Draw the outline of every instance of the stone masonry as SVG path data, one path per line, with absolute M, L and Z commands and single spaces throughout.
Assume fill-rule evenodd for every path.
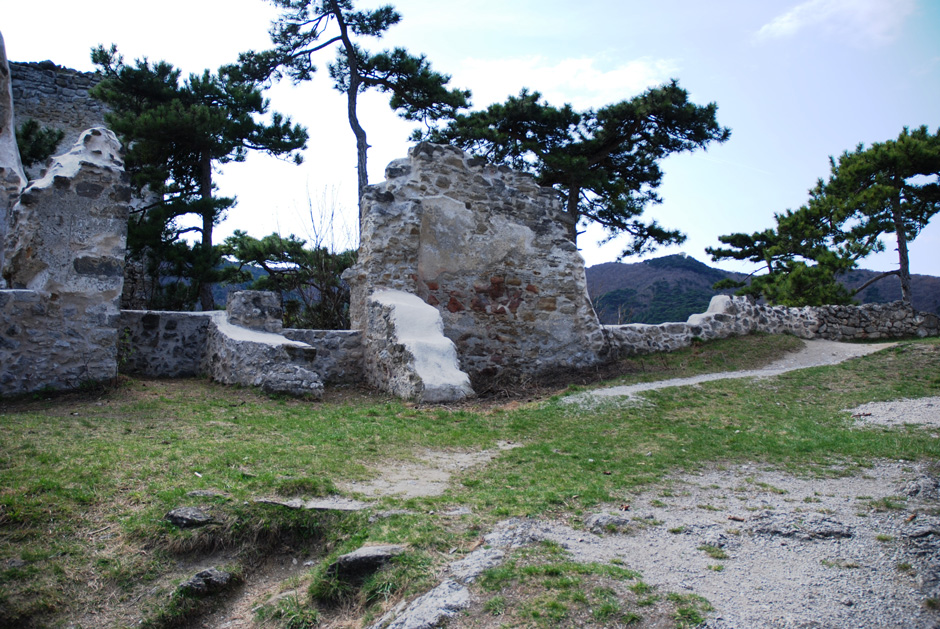
M 461 367 L 475 379 L 534 375 L 558 369 L 590 366 L 604 360 L 606 338 L 588 298 L 583 260 L 567 236 L 566 217 L 554 190 L 540 187 L 530 175 L 492 166 L 453 147 L 421 143 L 410 150 L 407 158 L 391 162 L 386 171 L 387 182 L 368 187 L 363 197 L 361 245 L 357 264 L 344 275 L 351 284 L 353 329 L 366 329 L 370 295 L 388 289 L 414 294 L 441 312 L 445 335 L 455 343 Z
M 53 161 L 46 176 L 25 188 L 9 217 L 3 278 L 14 290 L 0 290 L 0 393 L 23 393 L 46 387 L 71 388 L 84 382 L 110 379 L 117 375 L 117 335 L 130 190 L 126 183 L 119 143 L 113 133 L 105 129 L 91 129 L 82 135 L 70 151 Z
M 99 82 L 99 77 L 94 73 L 86 73 L 59 66 L 50 61 L 28 63 L 10 63 L 12 83 L 12 95 L 15 105 L 16 117 L 20 124 L 33 118 L 43 126 L 61 130 L 66 134 L 59 146 L 70 147 L 86 129 L 105 126 L 104 116 L 108 110 L 106 106 L 89 95 L 89 90 Z
M 820 338 L 843 341 L 935 336 L 940 335 L 940 320 L 937 316 L 916 311 L 900 302 L 888 304 L 867 304 L 860 306 L 829 306 L 796 308 L 758 304 L 745 297 L 731 297 L 720 295 L 713 297 L 706 313 L 693 315 L 684 323 L 666 323 L 658 325 L 634 324 L 605 327 L 612 357 L 622 357 L 637 354 L 672 351 L 691 345 L 695 339 L 710 340 L 759 332 L 775 334 L 788 333 L 806 339 Z
M 27 184 L 27 178 L 22 166 L 16 141 L 15 132 L 16 125 L 12 92 L 12 78 L 5 51 L 2 34 L 0 34 L 0 270 L 4 265 L 4 242 L 6 238 L 9 213 L 19 198 L 20 193 Z M 0 279 L 0 289 L 5 286 Z

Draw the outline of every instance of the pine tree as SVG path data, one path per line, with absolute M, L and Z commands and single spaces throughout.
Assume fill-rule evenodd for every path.
M 268 113 L 269 103 L 263 96 L 258 82 L 248 79 L 238 66 L 225 66 L 216 73 L 193 74 L 181 81 L 181 72 L 165 61 L 151 64 L 146 58 L 128 66 L 113 44 L 109 50 L 99 46 L 92 51 L 92 58 L 103 78 L 92 94 L 112 108 L 105 119 L 127 147 L 125 164 L 140 195 L 156 200 L 131 220 L 128 241 L 132 252 L 146 252 L 156 284 L 160 286 L 160 275 L 186 279 L 182 285 L 177 284 L 173 306 L 186 307 L 197 298 L 203 310 L 215 308 L 210 285 L 218 278 L 216 268 L 222 257 L 213 242 L 213 229 L 235 203 L 234 198 L 216 197 L 212 173 L 221 164 L 244 161 L 249 151 L 262 151 L 272 155 L 292 157 L 298 165 L 308 137 L 306 130 L 275 111 L 267 124 L 256 118 Z M 179 218 L 195 214 L 200 225 L 182 228 Z M 190 231 L 201 235 L 198 245 L 190 246 L 181 238 Z
M 716 119 L 717 106 L 713 103 L 702 106 L 690 102 L 686 91 L 673 82 L 651 89 L 636 97 L 597 109 L 577 112 L 568 104 L 558 108 L 541 101 L 540 93 L 523 89 L 517 97 L 510 97 L 505 103 L 491 105 L 486 110 L 457 115 L 445 125 L 413 138 L 451 143 L 490 161 L 533 173 L 541 184 L 556 188 L 564 201 L 571 241 L 576 242 L 579 227 L 592 221 L 604 227 L 611 238 L 626 234 L 631 238 L 621 257 L 652 251 L 657 245 L 681 243 L 686 238 L 681 232 L 661 227 L 656 221 L 644 222 L 640 218 L 647 206 L 662 202 L 657 192 L 662 180 L 659 162 L 668 155 L 707 147 L 711 142 L 725 142 L 730 136 L 730 130 L 719 125 Z
M 875 144 L 868 148 L 861 144 L 852 152 L 844 152 L 838 159 L 830 158 L 831 172 L 827 181 L 820 179 L 809 192 L 809 202 L 797 210 L 775 215 L 777 227 L 749 235 L 741 233 L 722 236 L 718 239 L 731 248 L 708 248 L 713 260 L 728 259 L 748 260 L 766 266 L 766 273 L 755 277 L 741 293 L 764 297 L 772 302 L 790 305 L 817 305 L 829 303 L 849 303 L 851 297 L 876 281 L 892 275 L 900 276 L 903 302 L 912 302 L 908 246 L 940 209 L 940 131 L 932 136 L 925 125 L 912 132 L 906 127 L 897 139 Z M 885 248 L 882 237 L 891 234 L 896 238 L 899 264 L 897 270 L 883 273 L 849 293 L 838 281 L 838 276 L 856 268 L 860 260 Z
M 430 122 L 452 116 L 460 109 L 468 106 L 469 91 L 448 88 L 450 77 L 434 71 L 425 56 L 414 56 L 402 48 L 372 54 L 356 41 L 365 37 L 379 38 L 392 26 L 402 20 L 400 15 L 390 4 L 374 10 L 356 11 L 351 0 L 270 0 L 283 10 L 270 31 L 275 48 L 267 51 L 246 53 L 240 59 L 243 71 L 256 79 L 280 78 L 285 74 L 296 82 L 309 80 L 317 69 L 314 59 L 321 50 L 336 48 L 336 59 L 327 66 L 335 88 L 347 96 L 347 117 L 357 143 L 358 195 L 368 186 L 367 160 L 368 143 L 366 132 L 359 121 L 357 111 L 359 94 L 372 88 L 390 94 L 390 107 L 406 120 Z

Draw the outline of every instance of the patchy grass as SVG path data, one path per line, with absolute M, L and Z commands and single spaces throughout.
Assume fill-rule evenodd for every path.
M 194 380 L 128 380 L 114 389 L 0 401 L 0 625 L 30 627 L 79 622 L 87 626 L 172 625 L 184 604 L 172 595 L 180 581 L 191 576 L 197 563 L 218 559 L 248 573 L 260 553 L 288 551 L 318 560 L 353 550 L 364 543 L 407 543 L 407 557 L 337 598 L 340 607 L 373 618 L 392 603 L 431 584 L 436 568 L 468 551 L 495 521 L 509 516 L 576 517 L 601 503 L 614 503 L 671 473 L 710 464 L 769 463 L 803 474 L 828 474 L 833 463 L 849 474 L 876 458 L 940 460 L 940 443 L 926 431 L 903 428 L 854 429 L 846 409 L 865 402 L 940 395 L 940 341 L 916 341 L 836 366 L 810 369 L 761 380 L 731 380 L 647 392 L 644 405 L 578 409 L 557 397 L 499 405 L 491 402 L 453 407 L 419 407 L 372 394 L 330 392 L 323 403 L 296 400 Z M 565 626 L 574 622 L 627 626 L 654 607 L 676 624 L 689 624 L 706 611 L 702 602 L 670 600 L 665 594 L 633 591 L 638 582 L 608 569 L 629 570 L 630 565 L 582 569 L 561 562 L 561 574 L 524 573 L 518 560 L 501 589 L 491 590 L 489 614 L 524 624 Z M 389 461 L 407 461 L 425 449 L 444 451 L 494 449 L 498 441 L 522 443 L 522 447 L 503 452 L 487 466 L 463 470 L 442 497 L 380 500 L 375 510 L 406 509 L 412 512 L 369 521 L 369 514 L 316 513 L 251 502 L 256 497 L 302 498 L 334 494 L 344 482 L 372 478 Z M 626 360 L 617 383 L 662 379 L 730 368 L 755 368 L 790 350 L 796 341 L 788 337 L 759 336 L 705 344 L 677 353 Z M 305 577 L 303 595 L 271 612 L 282 624 L 309 625 L 335 612 L 313 603 L 314 592 L 327 587 L 314 570 Z M 211 526 L 183 532 L 164 521 L 164 514 L 178 506 L 200 506 L 216 518 Z M 904 508 L 903 497 L 862 502 L 873 511 Z M 441 514 L 453 506 L 470 506 L 474 515 L 452 518 Z M 216 491 L 216 497 L 188 495 L 193 490 Z
M 700 623 L 709 607 L 704 599 L 660 591 L 640 580 L 637 572 L 612 564 L 583 564 L 570 562 L 539 547 L 517 550 L 501 566 L 485 571 L 474 587 L 476 601 L 463 616 L 464 622 L 458 626 L 477 626 L 476 618 L 484 625 L 486 616 L 498 616 L 500 626 L 563 627 L 578 626 L 657 626 L 690 627 Z

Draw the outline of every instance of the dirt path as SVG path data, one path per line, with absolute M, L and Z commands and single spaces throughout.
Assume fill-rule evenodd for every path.
M 688 386 L 716 380 L 774 376 L 795 370 L 818 366 L 837 364 L 846 360 L 862 356 L 891 347 L 895 343 L 885 343 L 860 345 L 817 339 L 819 340 L 804 340 L 805 347 L 761 369 L 706 374 L 685 378 L 681 378 L 601 389 L 566 398 L 567 403 L 589 404 L 595 400 L 614 397 L 630 397 L 644 391 L 680 386 Z

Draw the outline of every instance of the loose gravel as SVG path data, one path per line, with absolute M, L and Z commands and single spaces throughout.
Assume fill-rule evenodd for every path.
M 745 464 L 675 477 L 608 510 L 588 515 L 580 524 L 515 519 L 502 523 L 486 538 L 491 547 L 510 548 L 545 539 L 563 546 L 576 561 L 608 563 L 614 559 L 642 574 L 643 581 L 662 590 L 702 595 L 715 607 L 704 626 L 710 629 L 790 628 L 895 628 L 940 629 L 940 467 L 905 461 L 882 461 L 862 470 L 831 470 L 831 477 L 799 477 L 771 468 Z M 806 342 L 806 348 L 760 370 L 714 374 L 600 390 L 566 398 L 568 403 L 589 406 L 619 399 L 636 402 L 643 391 L 728 378 L 767 377 L 802 368 L 832 364 L 887 348 L 892 344 L 858 345 L 818 340 Z M 913 425 L 930 430 L 940 429 L 940 397 L 867 404 L 849 411 L 860 425 Z
M 502 523 L 493 539 L 505 545 L 507 536 L 522 543 L 548 539 L 564 547 L 575 561 L 608 563 L 613 559 L 642 574 L 643 581 L 662 590 L 702 595 L 715 607 L 705 626 L 710 629 L 894 627 L 935 629 L 940 626 L 940 614 L 926 601 L 940 598 L 940 493 L 936 472 L 921 464 L 886 461 L 855 475 L 835 478 L 800 478 L 778 471 L 747 465 L 673 478 L 657 489 L 632 498 L 626 512 L 618 509 L 585 517 L 586 529 L 594 522 L 597 533 L 552 522 L 514 520 Z

